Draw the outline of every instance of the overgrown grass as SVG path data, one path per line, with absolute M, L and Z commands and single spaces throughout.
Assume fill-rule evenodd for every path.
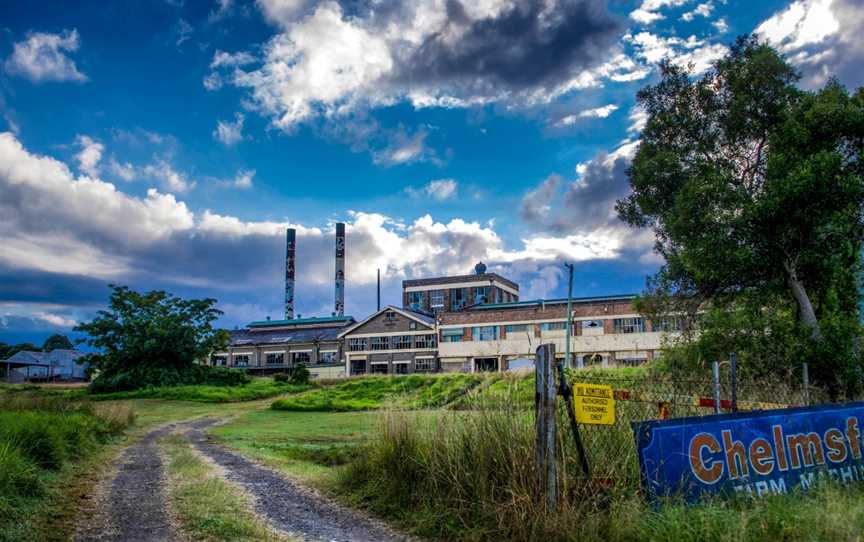
M 598 540 L 750 541 L 767 540 L 864 540 L 864 497 L 860 488 L 825 486 L 806 495 L 785 495 L 756 500 L 714 501 L 699 505 L 670 504 L 658 508 L 645 503 L 638 492 L 638 476 L 630 470 L 636 459 L 595 456 L 593 463 L 600 478 L 582 479 L 568 432 L 559 432 L 561 502 L 557 512 L 544 510 L 535 478 L 533 413 L 518 400 L 494 393 L 484 393 L 471 409 L 439 411 L 436 417 L 427 413 L 390 410 L 381 413 L 381 422 L 357 452 L 357 459 L 343 467 L 336 478 L 335 491 L 355 506 L 363 507 L 416 534 L 436 539 L 462 541 L 497 540 L 537 541 Z M 622 470 L 615 473 L 603 468 L 604 461 Z M 621 428 L 612 430 L 629 440 L 633 437 Z M 515 380 L 513 392 L 521 395 L 520 382 Z M 609 483 L 608 475 L 618 475 L 618 483 Z
M 313 385 L 295 385 L 285 382 L 277 382 L 270 378 L 255 378 L 250 383 L 236 386 L 219 386 L 197 385 L 170 387 L 154 387 L 128 391 L 91 395 L 96 400 L 146 399 L 156 399 L 190 401 L 212 403 L 222 403 L 251 401 L 268 398 L 284 394 L 298 393 L 312 389 Z
M 465 374 L 439 375 L 414 375 L 401 376 L 370 376 L 352 379 L 329 386 L 320 388 L 277 400 L 271 405 L 274 410 L 318 412 L 338 412 L 372 410 L 379 409 L 387 405 L 395 404 L 407 408 L 425 408 L 446 405 L 481 383 L 485 377 L 481 375 Z
M 162 439 L 161 443 L 168 456 L 169 490 L 172 511 L 179 521 L 183 532 L 190 540 L 213 541 L 270 541 L 287 540 L 268 529 L 265 523 L 251 511 L 252 499 L 235 486 L 219 476 L 217 470 L 195 453 L 183 437 L 175 435 Z
M 94 407 L 90 404 L 58 396 L 44 395 L 30 389 L 22 392 L 0 393 L 0 540 L 32 539 L 33 533 L 32 524 L 47 501 L 57 498 L 58 484 L 66 481 L 70 470 L 93 454 L 132 423 L 134 416 L 129 408 L 121 407 Z

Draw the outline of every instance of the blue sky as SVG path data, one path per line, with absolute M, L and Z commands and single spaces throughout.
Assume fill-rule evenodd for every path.
M 651 251 L 651 232 L 630 230 L 614 218 L 614 201 L 627 193 L 626 169 L 638 144 L 641 116 L 634 99 L 637 90 L 656 81 L 657 63 L 665 57 L 704 72 L 737 35 L 755 31 L 782 50 L 803 71 L 802 86 L 816 87 L 832 74 L 849 86 L 861 85 L 864 40 L 858 35 L 864 16 L 853 0 L 759 1 L 638 0 L 328 1 L 299 0 L 78 2 L 76 8 L 38 1 L 0 4 L 0 301 L 0 341 L 40 340 L 53 331 L 65 332 L 104 306 L 108 282 L 219 299 L 226 327 L 281 313 L 285 227 L 298 228 L 298 311 L 307 316 L 332 312 L 333 222 L 348 222 L 346 311 L 360 318 L 374 309 L 376 267 L 383 269 L 385 302 L 398 303 L 399 281 L 411 277 L 469 272 L 478 259 L 521 284 L 523 298 L 564 296 L 563 261 L 577 263 L 576 295 L 637 292 L 661 263 Z

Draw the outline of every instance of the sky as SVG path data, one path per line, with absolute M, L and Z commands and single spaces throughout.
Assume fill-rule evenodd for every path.
M 346 313 L 362 319 L 375 309 L 376 270 L 381 269 L 383 304 L 399 304 L 402 279 L 471 272 L 476 261 L 520 284 L 522 300 L 566 296 L 563 262 L 575 263 L 574 296 L 638 293 L 660 265 L 650 231 L 629 228 L 617 219 L 613 204 L 629 192 L 626 171 L 646 118 L 634 100 L 637 90 L 658 81 L 658 63 L 665 58 L 703 74 L 737 36 L 753 32 L 782 51 L 802 73 L 801 86 L 816 89 L 833 75 L 850 88 L 864 84 L 864 10 L 856 0 L 633 0 L 339 0 L 150 0 L 60 3 L 35 1 L 0 3 L 0 342 L 36 341 L 70 329 L 105 307 L 111 283 L 142 290 L 163 289 L 185 297 L 212 297 L 224 314 L 218 324 L 230 328 L 283 313 L 285 228 L 297 228 L 297 313 L 321 317 L 333 312 L 334 223 L 347 223 Z

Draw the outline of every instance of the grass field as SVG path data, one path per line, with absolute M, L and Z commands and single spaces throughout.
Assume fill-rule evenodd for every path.
M 97 400 L 144 399 L 155 399 L 189 401 L 212 403 L 222 403 L 250 401 L 274 397 L 279 395 L 303 392 L 315 387 L 311 385 L 295 385 L 277 382 L 270 378 L 253 378 L 249 384 L 234 386 L 218 386 L 196 385 L 158 388 L 146 388 L 137 390 L 93 395 L 91 397 Z

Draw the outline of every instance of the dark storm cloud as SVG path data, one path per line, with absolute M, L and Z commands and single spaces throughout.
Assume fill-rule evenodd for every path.
M 23 270 L 0 265 L 0 302 L 53 303 L 67 305 L 91 306 L 104 303 L 108 293 L 107 281 L 79 275 L 56 273 L 34 270 Z
M 519 3 L 497 17 L 473 20 L 467 15 L 463 2 L 451 0 L 447 3 L 448 22 L 442 30 L 429 36 L 422 45 L 404 58 L 397 78 L 422 85 L 436 81 L 464 87 L 473 92 L 496 93 L 502 90 L 521 90 L 560 84 L 581 71 L 597 65 L 608 57 L 609 49 L 617 40 L 622 29 L 620 21 L 609 13 L 605 0 L 562 0 L 549 9 L 544 1 L 534 0 Z M 453 42 L 449 41 L 450 30 L 460 37 Z

